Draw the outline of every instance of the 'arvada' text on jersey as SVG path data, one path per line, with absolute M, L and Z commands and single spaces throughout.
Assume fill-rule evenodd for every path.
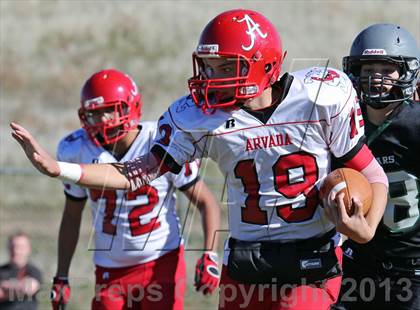
M 246 151 L 251 151 L 259 149 L 264 149 L 268 148 L 288 145 L 292 144 L 290 136 L 286 133 L 285 134 L 281 133 L 280 134 L 265 136 L 259 136 L 251 138 L 248 138 L 246 144 Z

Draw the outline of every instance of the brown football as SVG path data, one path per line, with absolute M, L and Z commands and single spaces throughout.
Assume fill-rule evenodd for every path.
M 354 212 L 354 207 L 351 202 L 351 197 L 357 197 L 362 202 L 364 216 L 368 212 L 372 202 L 372 190 L 369 182 L 361 173 L 353 169 L 347 168 L 341 168 L 333 171 L 326 177 L 320 189 L 320 197 L 322 200 L 324 205 L 328 204 L 331 192 L 335 192 L 339 193 L 344 192 L 344 201 L 348 215 L 351 216 Z

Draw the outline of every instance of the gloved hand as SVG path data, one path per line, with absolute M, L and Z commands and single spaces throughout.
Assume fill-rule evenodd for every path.
M 218 266 L 218 257 L 217 252 L 205 251 L 202 256 L 197 262 L 195 272 L 195 285 L 196 291 L 201 291 L 205 295 L 209 293 L 211 294 L 218 286 L 219 278 L 220 278 Z
M 65 309 L 66 305 L 68 302 L 70 298 L 70 288 L 69 283 L 67 277 L 54 277 L 53 281 L 53 285 L 51 290 L 51 294 L 50 298 L 51 298 L 52 309 L 54 310 L 58 310 Z

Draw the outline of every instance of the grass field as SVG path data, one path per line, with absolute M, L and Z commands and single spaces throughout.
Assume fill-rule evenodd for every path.
M 7 235 L 19 228 L 29 233 L 33 244 L 32 261 L 41 268 L 44 274 L 44 285 L 40 295 L 42 309 L 49 309 L 48 300 L 51 279 L 55 272 L 57 235 L 64 199 L 59 182 L 35 174 L 16 143 L 10 138 L 8 125 L 13 119 L 28 127 L 46 148 L 53 154 L 60 138 L 78 127 L 77 110 L 79 103 L 79 92 L 83 82 L 90 74 L 102 68 L 115 67 L 132 75 L 139 84 L 143 97 L 143 119 L 156 120 L 172 100 L 187 92 L 186 80 L 191 74 L 191 53 L 195 47 L 201 30 L 210 19 L 222 11 L 240 6 L 260 11 L 273 21 L 281 34 L 284 48 L 289 52 L 282 70 L 286 71 L 324 63 L 328 60 L 331 66 L 341 67 L 341 57 L 347 54 L 352 40 L 361 29 L 374 22 L 388 22 L 399 23 L 420 39 L 420 0 L 396 1 L 383 0 L 353 1 L 127 1 L 81 1 L 1 0 L 0 5 L 0 170 L 0 241 L 0 263 L 6 262 L 7 256 L 5 246 Z M 78 247 L 71 269 L 72 297 L 68 310 L 88 309 L 93 292 L 93 265 L 88 247 L 91 230 L 89 209 L 85 208 L 82 230 Z M 194 292 L 192 285 L 193 271 L 199 252 L 188 250 L 186 254 L 189 282 L 186 298 L 186 309 L 216 309 L 217 297 L 202 297 Z M 187 226 L 191 225 L 191 232 L 186 238 L 187 247 L 197 248 L 201 245 L 200 221 L 190 217 Z M 219 198 L 223 180 L 213 164 L 207 174 L 214 192 Z M 180 217 L 185 217 L 185 200 L 180 200 Z M 224 223 L 222 228 L 226 228 L 226 208 L 223 208 Z M 11 169 L 17 173 L 3 174 Z M 28 170 L 30 174 L 20 174 Z

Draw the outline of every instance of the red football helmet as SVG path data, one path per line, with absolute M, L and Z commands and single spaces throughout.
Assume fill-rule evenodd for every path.
M 270 21 L 261 14 L 251 10 L 237 9 L 222 13 L 209 22 L 202 33 L 196 50 L 193 54 L 193 77 L 188 80 L 189 89 L 194 102 L 204 110 L 211 108 L 227 107 L 235 104 L 239 101 L 259 96 L 265 89 L 278 80 L 283 59 L 281 39 L 277 31 Z M 227 78 L 209 78 L 205 73 L 204 59 L 221 57 L 227 58 L 231 61 L 236 62 L 236 71 L 234 76 Z M 218 100 L 218 93 L 228 89 L 233 91 L 233 97 L 224 101 Z
M 126 136 L 129 131 L 137 126 L 140 120 L 142 103 L 140 94 L 134 81 L 127 75 L 115 69 L 102 70 L 92 75 L 85 83 L 81 92 L 81 106 L 78 112 L 82 126 L 88 133 L 92 141 L 97 145 L 106 145 L 114 143 Z

